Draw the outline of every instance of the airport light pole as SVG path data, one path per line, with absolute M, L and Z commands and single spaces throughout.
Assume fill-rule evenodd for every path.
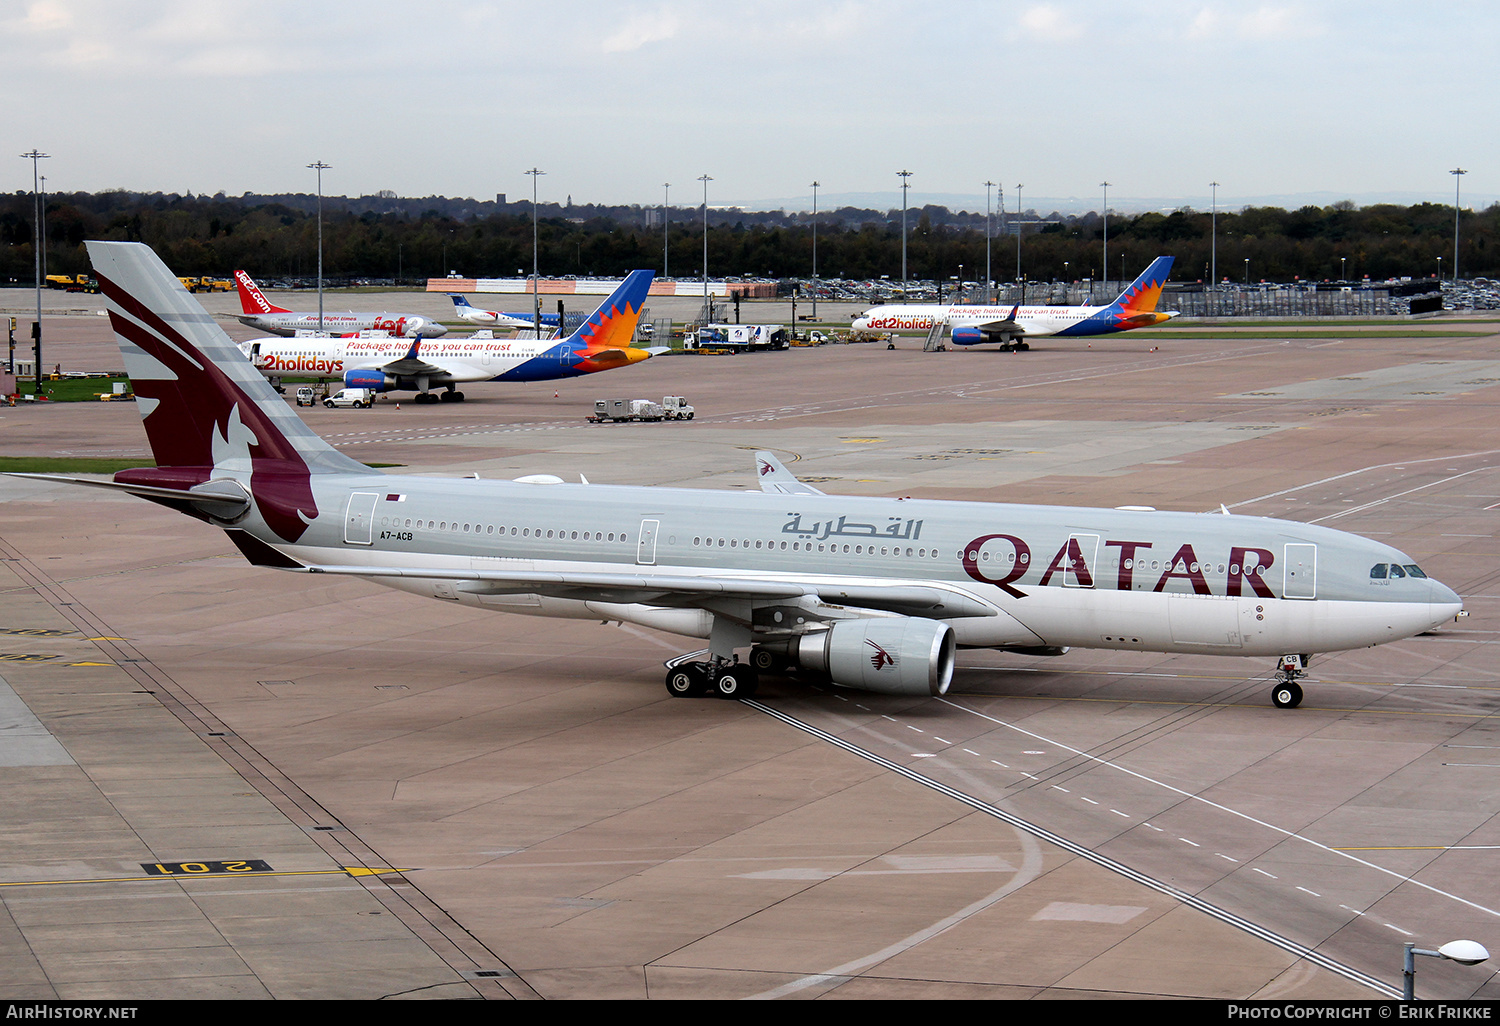
M 306 166 L 316 171 L 317 177 L 317 246 L 318 250 L 317 269 L 318 301 L 319 314 L 318 319 L 318 330 L 322 332 L 324 327 L 323 274 L 323 260 L 322 229 L 323 223 L 321 201 L 321 171 L 332 167 L 319 160 Z
M 41 356 L 42 336 L 41 291 L 43 278 L 42 274 L 40 241 L 44 236 L 44 212 L 41 204 L 39 180 L 39 159 L 49 159 L 50 155 L 34 150 L 20 155 L 23 159 L 31 159 L 33 163 L 36 237 L 33 241 L 35 272 L 35 286 L 36 316 L 32 331 L 35 353 L 36 394 L 40 398 L 42 391 L 42 360 Z
M 1455 176 L 1455 231 L 1453 269 L 1454 283 L 1457 284 L 1459 273 L 1459 220 L 1460 210 L 1459 203 L 1461 176 L 1467 173 L 1466 169 L 1456 168 L 1448 172 Z
M 536 333 L 535 337 L 541 339 L 539 295 L 539 251 L 537 187 L 539 177 L 547 172 L 534 168 L 523 172 L 533 178 L 533 267 L 532 280 L 533 302 L 533 328 Z
M 812 319 L 816 323 L 817 279 L 817 215 L 818 211 L 817 202 L 817 190 L 820 184 L 816 179 L 811 184 L 813 191 L 812 251 L 813 286 L 812 303 Z
M 1217 312 L 1216 296 L 1218 285 L 1216 265 L 1216 191 L 1219 185 L 1216 180 L 1210 183 L 1212 190 L 1211 239 L 1211 269 L 1210 274 L 1214 312 Z
M 1447 959 L 1469 967 L 1487 961 L 1490 955 L 1484 946 L 1472 940 L 1454 940 L 1443 945 L 1436 950 L 1421 949 L 1409 942 L 1404 944 L 1403 973 L 1403 1000 L 1410 1002 L 1414 1000 L 1415 965 L 1414 956 L 1419 955 Z
M 1022 277 L 1021 238 L 1023 225 L 1022 220 L 1023 205 L 1021 198 L 1021 192 L 1024 183 L 1017 183 L 1017 224 L 1016 235 L 1017 241 L 1016 278 L 1020 291 L 1019 300 L 1024 304 L 1025 296 L 1025 289 Z
M 46 176 L 40 176 L 40 188 L 41 224 L 43 229 L 40 234 L 41 254 L 41 266 L 44 277 L 49 268 L 47 253 L 47 241 L 45 229 L 46 184 Z
M 706 173 L 697 179 L 703 183 L 703 289 L 705 324 L 711 319 L 711 311 L 709 303 L 708 278 L 707 270 L 708 264 L 708 182 L 715 180 Z
M 909 187 L 908 180 L 912 173 L 908 170 L 903 170 L 896 173 L 903 179 L 901 184 L 902 194 L 902 296 L 904 301 L 907 294 L 907 191 Z
M 664 192 L 663 217 L 664 233 L 663 279 L 669 278 L 669 226 L 668 222 L 670 181 L 663 184 Z
M 1103 261 L 1106 295 L 1109 291 L 1108 282 L 1108 224 L 1107 189 L 1111 183 L 1106 181 L 1101 183 L 1103 190 L 1103 209 L 1102 213 L 1103 225 Z
M 996 183 L 987 180 L 984 184 L 987 190 L 986 219 L 986 303 L 991 302 L 991 294 L 993 290 L 993 279 L 991 271 L 991 243 L 992 239 L 991 218 L 991 191 Z

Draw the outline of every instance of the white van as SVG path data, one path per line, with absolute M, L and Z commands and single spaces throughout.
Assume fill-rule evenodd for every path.
M 345 388 L 322 401 L 327 408 L 344 407 L 353 407 L 369 409 L 373 406 L 376 393 L 373 389 L 363 388 Z

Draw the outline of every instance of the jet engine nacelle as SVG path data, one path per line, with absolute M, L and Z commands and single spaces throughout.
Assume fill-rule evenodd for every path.
M 946 693 L 952 678 L 956 641 L 950 625 L 925 618 L 893 617 L 837 621 L 827 632 L 803 636 L 797 643 L 796 659 L 803 667 L 828 673 L 834 683 L 847 687 L 887 694 L 938 696 Z
M 951 339 L 955 345 L 972 345 L 985 343 L 986 339 L 983 331 L 976 327 L 956 326 L 951 330 Z
M 383 392 L 392 387 L 394 383 L 384 372 L 377 369 L 352 369 L 345 371 L 343 379 L 345 388 L 365 388 Z

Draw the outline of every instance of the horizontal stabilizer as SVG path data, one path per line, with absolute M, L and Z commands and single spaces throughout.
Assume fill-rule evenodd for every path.
M 770 493 L 810 495 L 820 495 L 825 494 L 817 489 L 800 481 L 785 468 L 775 456 L 766 451 L 756 451 L 756 457 L 759 480 L 762 491 Z
M 225 479 L 207 482 L 189 489 L 182 489 L 108 480 L 39 473 L 14 472 L 6 475 L 16 477 L 88 486 L 118 491 L 149 499 L 190 503 L 206 513 L 223 520 L 231 520 L 248 510 L 251 500 L 249 494 L 236 481 Z

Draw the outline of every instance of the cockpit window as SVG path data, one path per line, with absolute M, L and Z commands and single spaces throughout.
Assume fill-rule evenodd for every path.
M 1402 566 L 1398 564 L 1390 564 L 1390 577 L 1393 579 L 1398 578 L 1402 578 L 1406 576 Z
M 1426 578 L 1425 574 L 1417 565 L 1405 565 L 1404 569 L 1407 575 L 1414 578 Z
M 1386 579 L 1388 574 L 1388 564 L 1382 563 L 1378 563 L 1371 567 L 1370 576 L 1371 579 Z

